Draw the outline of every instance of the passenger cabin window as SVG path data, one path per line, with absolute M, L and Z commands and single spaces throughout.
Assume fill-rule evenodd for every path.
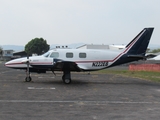
M 66 53 L 66 57 L 69 58 L 73 58 L 73 53 Z
M 58 58 L 59 57 L 59 53 L 57 52 L 52 52 L 50 56 L 52 58 Z
M 86 53 L 79 53 L 79 58 L 86 58 Z

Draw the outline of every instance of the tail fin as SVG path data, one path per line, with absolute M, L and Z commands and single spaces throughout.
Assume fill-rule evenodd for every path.
M 155 28 L 144 28 L 131 42 L 127 45 L 125 50 L 115 58 L 113 63 L 108 67 L 110 67 L 126 63 L 135 61 L 147 58 L 145 56 L 145 54 L 147 49 L 152 33 L 154 29 Z
M 132 40 L 126 47 L 125 53 L 132 55 L 145 55 L 147 49 L 151 36 L 154 29 L 155 28 L 145 28 Z

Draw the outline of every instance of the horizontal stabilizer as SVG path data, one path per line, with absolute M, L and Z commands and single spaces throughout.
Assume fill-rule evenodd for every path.
M 128 55 L 128 58 L 140 58 L 144 59 L 147 58 L 143 55 Z

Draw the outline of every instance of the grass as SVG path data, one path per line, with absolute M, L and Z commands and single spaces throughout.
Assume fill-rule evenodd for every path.
M 145 71 L 136 71 L 122 70 L 109 70 L 105 69 L 107 70 L 101 70 L 96 72 L 96 73 L 107 74 L 112 74 L 116 75 L 114 74 L 128 77 L 131 77 L 143 79 L 157 82 L 160 82 L 160 72 Z

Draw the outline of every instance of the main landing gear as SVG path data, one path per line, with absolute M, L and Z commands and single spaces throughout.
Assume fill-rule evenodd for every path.
M 63 74 L 62 79 L 65 84 L 70 84 L 71 82 L 71 76 L 70 71 L 63 71 Z

